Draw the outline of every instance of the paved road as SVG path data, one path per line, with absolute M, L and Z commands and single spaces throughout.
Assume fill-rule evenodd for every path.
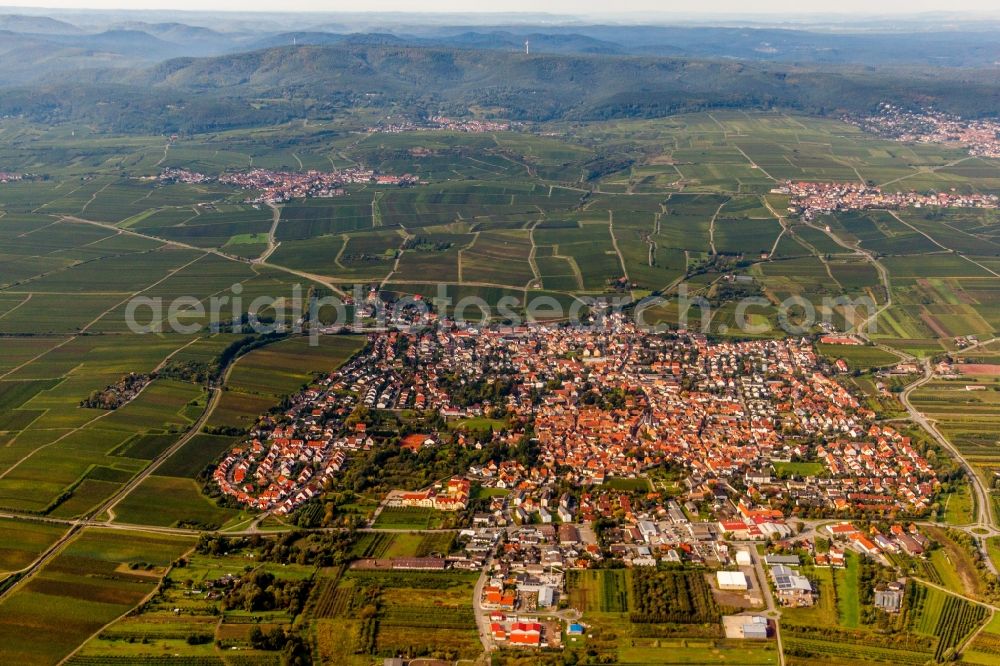
M 221 387 L 215 387 L 203 414 L 191 427 L 186 434 L 181 437 L 172 445 L 159 454 L 144 470 L 135 476 L 119 490 L 101 505 L 89 513 L 87 517 L 99 516 L 106 512 L 110 515 L 108 522 L 114 519 L 113 509 L 140 484 L 153 473 L 171 456 L 201 432 L 202 428 L 211 416 L 221 397 L 222 393 Z
M 171 528 L 160 528 L 141 526 L 118 525 L 110 523 L 114 516 L 113 508 L 164 462 L 168 458 L 197 435 L 214 411 L 222 392 L 221 387 L 226 382 L 235 363 L 231 361 L 225 372 L 223 382 L 212 389 L 213 393 L 201 416 L 181 438 L 158 455 L 146 468 L 99 506 L 77 520 L 63 522 L 69 528 L 64 535 L 47 549 L 32 563 L 18 572 L 22 577 L 18 583 L 9 587 L 0 595 L 0 599 L 19 587 L 20 583 L 29 578 L 59 553 L 64 546 L 85 526 L 97 526 L 134 531 L 176 533 L 193 533 L 190 531 Z M 107 522 L 94 520 L 94 516 L 99 516 L 106 512 L 110 515 Z M 50 523 L 62 522 L 52 519 L 40 519 Z M 17 514 L 8 514 L 4 517 L 24 517 Z
M 961 527 L 975 537 L 987 567 L 995 575 L 1000 574 L 988 553 L 985 542 L 979 532 L 985 532 L 991 535 L 997 533 L 993 506 L 989 490 L 981 478 L 962 454 L 910 400 L 911 393 L 934 378 L 929 358 L 922 361 L 924 374 L 922 378 L 905 388 L 900 397 L 901 402 L 907 410 L 912 420 L 927 431 L 941 447 L 947 451 L 957 460 L 967 476 L 975 494 L 976 504 L 976 524 Z M 892 305 L 892 292 L 889 272 L 871 251 L 850 244 L 815 224 L 806 223 L 811 227 L 824 233 L 841 246 L 861 255 L 876 268 L 885 291 L 885 303 L 855 327 L 855 332 L 879 348 L 892 353 L 907 361 L 919 361 L 915 356 L 873 341 L 866 333 L 871 323 L 876 321 L 878 316 Z M 996 338 L 976 343 L 955 355 L 971 352 L 980 346 L 993 342 Z
M 490 630 L 490 624 L 487 610 L 483 609 L 481 602 L 484 588 L 489 578 L 489 574 L 493 561 L 493 555 L 491 554 L 482 570 L 473 592 L 473 599 L 474 613 L 476 620 L 479 637 L 485 652 L 488 655 L 496 649 L 496 646 Z
M 941 447 L 948 451 L 960 464 L 968 478 L 975 495 L 976 521 L 970 530 L 982 554 L 984 563 L 994 575 L 998 575 L 998 569 L 990 557 L 985 541 L 976 531 L 984 531 L 993 534 L 995 522 L 992 502 L 989 490 L 971 465 L 964 457 L 959 449 L 940 433 L 935 424 L 912 404 L 910 397 L 915 390 L 932 380 L 934 375 L 930 360 L 926 358 L 923 362 L 924 374 L 922 378 L 906 387 L 900 396 L 900 400 L 909 413 L 912 420 L 929 433 Z
M 267 203 L 268 207 L 272 209 L 272 225 L 268 233 L 267 249 L 257 258 L 250 261 L 256 264 L 266 264 L 271 255 L 275 252 L 280 244 L 276 237 L 277 229 L 280 223 L 281 208 L 273 203 Z
M 757 552 L 755 542 L 750 542 L 746 544 L 753 560 L 757 578 L 758 585 L 760 586 L 765 603 L 768 616 L 774 621 L 775 632 L 780 666 L 784 666 L 785 662 L 780 629 L 781 612 L 776 603 L 773 596 L 764 567 L 763 559 Z

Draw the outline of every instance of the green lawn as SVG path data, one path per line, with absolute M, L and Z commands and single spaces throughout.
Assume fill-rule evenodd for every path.
M 416 507 L 387 507 L 381 511 L 373 527 L 381 529 L 433 529 L 441 525 L 442 513 L 433 509 L 428 509 Z
M 846 556 L 847 566 L 843 569 L 837 570 L 835 575 L 838 595 L 837 604 L 839 611 L 840 624 L 845 627 L 857 628 L 860 622 L 860 608 L 858 584 L 859 568 L 858 555 L 849 551 Z
M 943 496 L 940 501 L 945 510 L 945 522 L 951 525 L 961 525 L 973 523 L 975 514 L 975 503 L 970 484 L 962 483 L 956 491 Z
M 777 462 L 773 464 L 775 471 L 780 477 L 797 476 L 816 476 L 820 474 L 824 471 L 825 467 L 821 462 Z

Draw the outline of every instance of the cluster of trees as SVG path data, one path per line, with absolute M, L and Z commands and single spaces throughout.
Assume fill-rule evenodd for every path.
M 312 663 L 311 652 L 307 643 L 299 634 L 293 631 L 287 631 L 280 627 L 275 627 L 268 632 L 264 632 L 260 627 L 256 626 L 250 632 L 250 642 L 253 649 L 269 651 L 282 651 L 281 662 L 284 666 L 308 666 Z
M 226 610 L 238 609 L 250 612 L 263 611 L 286 610 L 293 615 L 298 615 L 302 610 L 311 587 L 311 581 L 307 579 L 280 579 L 270 572 L 258 569 L 239 579 L 223 598 L 223 605 Z
M 464 380 L 457 376 L 443 378 L 442 387 L 447 390 L 453 404 L 459 407 L 467 407 L 471 405 L 487 403 L 494 405 L 504 404 L 506 397 L 512 392 L 515 382 L 511 377 L 482 378 L 472 381 Z
M 233 342 L 224 349 L 220 354 L 218 358 L 217 365 L 220 373 L 224 369 L 236 358 L 253 350 L 285 338 L 288 334 L 275 332 L 266 334 L 246 336 Z
M 201 554 L 218 555 L 249 550 L 254 551 L 257 561 L 284 564 L 312 565 L 325 567 L 343 564 L 350 559 L 350 552 L 357 538 L 356 532 L 348 530 L 325 533 L 307 533 L 296 531 L 286 532 L 275 538 L 267 538 L 257 535 L 242 537 L 202 534 L 196 545 L 196 551 Z
M 130 373 L 115 383 L 102 390 L 92 392 L 87 398 L 80 402 L 80 406 L 84 408 L 110 410 L 117 409 L 136 397 L 151 380 L 151 375 Z
M 853 629 L 840 628 L 827 625 L 798 625 L 782 621 L 782 636 L 811 638 L 830 643 L 840 643 L 846 645 L 862 646 L 867 645 L 880 648 L 905 650 L 916 652 L 932 652 L 935 648 L 937 641 L 936 637 L 906 633 L 884 634 L 866 629 Z M 793 649 L 786 642 L 785 647 L 786 655 L 805 657 L 813 656 L 831 658 L 829 654 L 819 654 L 797 644 Z
M 436 240 L 431 238 L 415 236 L 404 241 L 402 249 L 407 250 L 430 251 L 446 251 L 454 245 L 451 241 Z
M 619 410 L 624 409 L 630 396 L 638 398 L 641 394 L 641 391 L 627 391 L 621 388 L 616 388 L 598 393 L 589 390 L 589 386 L 585 386 L 588 390 L 582 393 L 580 400 L 581 404 L 591 406 L 596 406 L 600 409 L 605 410 Z
M 858 579 L 858 594 L 861 607 L 861 620 L 863 624 L 876 626 L 883 631 L 892 631 L 896 629 L 895 622 L 884 612 L 874 606 L 875 586 L 893 581 L 897 578 L 895 571 L 882 566 L 874 559 L 864 556 L 859 556 Z
M 718 623 L 722 612 L 713 599 L 711 590 L 702 572 L 678 570 L 660 570 L 635 567 L 632 571 L 632 599 L 635 605 L 630 614 L 630 621 L 637 623 L 674 623 L 689 624 Z
M 533 465 L 538 456 L 537 443 L 532 443 L 527 433 L 517 445 L 511 446 L 499 443 L 489 443 L 481 449 L 460 446 L 456 443 L 446 443 L 425 447 L 416 452 L 394 446 L 378 446 L 372 450 L 355 454 L 351 462 L 334 481 L 329 491 L 352 491 L 356 493 L 371 491 L 384 491 L 400 488 L 422 488 L 443 478 L 465 472 L 470 465 L 483 465 L 492 461 L 517 460 L 527 466 Z
M 984 555 L 978 544 L 978 538 L 968 533 L 954 529 L 948 529 L 945 534 L 952 541 L 967 552 L 975 567 L 979 578 L 983 581 L 984 587 L 983 593 L 987 601 L 994 604 L 1000 603 L 1000 579 L 990 571 L 984 560 Z
M 202 384 L 206 383 L 215 376 L 217 370 L 208 363 L 203 361 L 191 360 L 170 360 L 158 371 L 157 375 L 161 377 L 194 383 Z

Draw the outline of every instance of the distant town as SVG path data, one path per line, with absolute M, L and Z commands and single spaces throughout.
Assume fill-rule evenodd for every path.
M 971 156 L 994 158 L 1000 157 L 1000 122 L 989 119 L 971 120 L 929 109 L 918 111 L 912 111 L 884 102 L 873 115 L 853 118 L 848 116 L 845 120 L 867 131 L 892 139 L 905 142 L 955 144 L 966 148 Z
M 330 172 L 324 172 L 312 170 L 300 172 L 277 171 L 266 169 L 254 169 L 242 172 L 225 173 L 217 178 L 186 169 L 172 168 L 163 170 L 156 179 L 165 183 L 176 182 L 190 184 L 214 182 L 255 192 L 245 203 L 258 204 L 274 204 L 287 202 L 295 199 L 336 197 L 345 194 L 343 186 L 349 184 L 367 184 L 405 186 L 419 184 L 419 178 L 408 174 L 397 176 L 377 173 L 373 170 L 360 167 L 354 167 Z
M 806 182 L 790 181 L 783 186 L 771 189 L 772 193 L 790 195 L 789 212 L 800 214 L 807 220 L 815 219 L 818 215 L 840 211 L 937 207 L 942 208 L 997 208 L 1000 200 L 997 194 L 963 193 L 954 191 L 926 194 L 914 192 L 883 192 L 879 186 L 858 182 Z
M 392 122 L 390 118 L 386 123 L 371 127 L 367 131 L 374 133 L 397 133 L 421 131 L 453 131 L 467 133 L 480 133 L 509 131 L 521 124 L 500 120 L 454 119 L 442 116 L 436 116 L 423 123 L 407 120 Z

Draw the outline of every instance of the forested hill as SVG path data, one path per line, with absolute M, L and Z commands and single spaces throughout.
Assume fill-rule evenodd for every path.
M 0 100 L 0 113 L 48 121 L 78 119 L 123 130 L 163 131 L 216 129 L 292 117 L 323 116 L 347 105 L 395 106 L 432 113 L 463 113 L 472 105 L 494 109 L 504 117 L 527 120 L 575 119 L 588 120 L 621 117 L 650 117 L 711 108 L 780 108 L 819 114 L 866 111 L 883 100 L 934 106 L 969 116 L 992 114 L 1000 107 L 1000 84 L 996 70 L 877 68 L 599 55 L 540 55 L 466 49 L 419 48 L 358 41 L 344 44 L 274 48 L 209 58 L 180 58 L 142 69 L 81 71 L 66 79 L 53 79 L 43 88 L 7 90 Z

